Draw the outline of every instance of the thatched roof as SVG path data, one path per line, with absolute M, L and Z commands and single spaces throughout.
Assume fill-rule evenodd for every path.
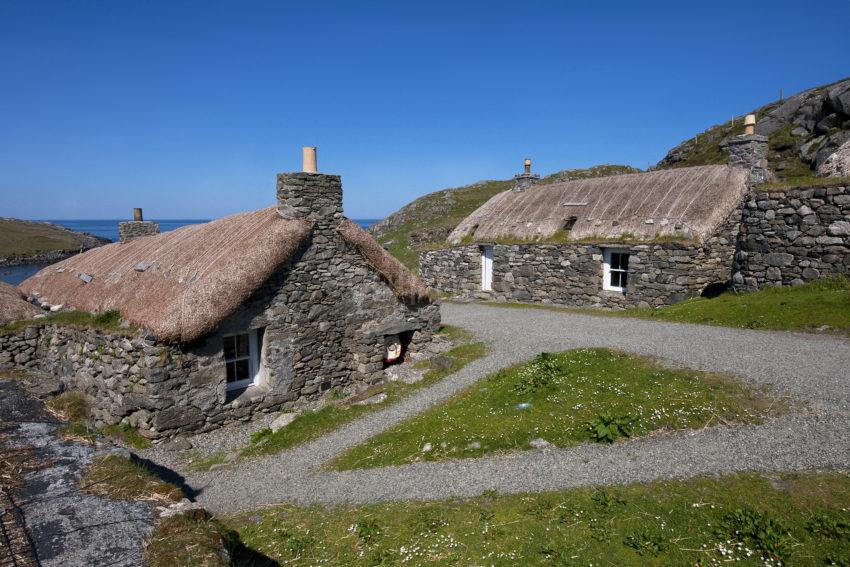
M 361 254 L 370 266 L 387 280 L 399 298 L 409 302 L 415 302 L 422 301 L 428 298 L 428 291 L 420 279 L 411 273 L 405 266 L 382 247 L 370 234 L 348 219 L 344 219 L 338 227 L 337 230 L 346 241 L 354 246 Z
M 650 239 L 660 236 L 678 236 L 702 240 L 715 231 L 739 203 L 747 189 L 747 172 L 743 169 L 720 165 L 710 165 L 569 181 L 532 187 L 523 192 L 509 190 L 496 195 L 461 222 L 449 236 L 449 242 L 456 244 L 468 237 L 483 242 L 504 239 L 536 240 L 549 238 L 564 228 L 571 216 L 576 219 L 569 233 L 571 239 L 594 238 L 614 238 L 628 235 L 640 239 Z
M 21 284 L 20 289 L 44 303 L 90 312 L 118 310 L 126 321 L 150 331 L 162 341 L 188 342 L 207 334 L 243 303 L 277 270 L 288 262 L 310 236 L 313 224 L 305 220 L 284 219 L 272 208 L 230 216 L 204 224 L 186 226 L 174 231 L 103 246 L 70 258 L 45 268 Z M 344 240 L 355 247 L 370 266 L 385 278 L 400 298 L 413 302 L 425 299 L 428 291 L 422 283 L 375 241 L 373 237 L 346 218 L 337 229 Z
M 128 322 L 149 330 L 160 340 L 186 342 L 191 341 L 211 331 L 240 305 L 282 265 L 294 255 L 311 232 L 311 224 L 303 220 L 285 220 L 279 216 L 275 206 L 257 211 L 233 215 L 207 223 L 183 227 L 174 231 L 99 247 L 49 266 L 23 282 L 19 289 L 52 305 L 61 304 L 68 308 L 92 312 L 118 310 Z
M 43 310 L 28 302 L 23 294 L 18 289 L 11 285 L 4 282 L 0 282 L 0 324 L 4 324 L 19 320 L 30 319 L 39 314 L 44 313 Z

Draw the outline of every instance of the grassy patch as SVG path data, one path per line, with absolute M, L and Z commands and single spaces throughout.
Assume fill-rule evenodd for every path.
M 252 444 L 243 451 L 243 456 L 274 454 L 318 437 L 343 425 L 370 411 L 386 407 L 409 395 L 414 391 L 432 384 L 450 374 L 457 371 L 472 361 L 483 356 L 487 350 L 482 343 L 460 344 L 444 354 L 451 364 L 447 367 L 429 370 L 419 382 L 412 384 L 393 382 L 375 386 L 355 399 L 362 399 L 382 393 L 388 395 L 382 404 L 357 406 L 349 402 L 357 400 L 343 400 L 329 403 L 319 410 L 306 412 L 300 415 L 289 425 L 273 433 L 270 429 L 261 430 L 252 436 Z M 455 327 L 442 327 L 440 333 L 445 332 L 455 343 L 469 340 L 470 334 L 465 330 Z
M 772 401 L 729 377 L 692 370 L 667 369 L 648 359 L 602 348 L 573 350 L 557 354 L 542 354 L 530 362 L 497 372 L 443 403 L 394 427 L 341 455 L 332 465 L 338 469 L 363 468 L 456 458 L 478 457 L 489 453 L 528 449 L 531 441 L 540 438 L 560 448 L 592 440 L 611 441 L 620 436 L 638 436 L 661 430 L 693 428 L 728 422 L 751 423 L 760 421 Z M 612 427 L 617 429 L 609 440 L 604 433 L 599 427 Z
M 800 331 L 811 331 L 826 326 L 832 331 L 846 334 L 850 333 L 850 280 L 841 277 L 821 280 L 794 287 L 772 287 L 749 293 L 726 293 L 714 298 L 694 298 L 674 305 L 657 308 L 631 308 L 620 311 L 552 305 L 509 302 L 479 302 L 484 306 L 520 309 L 530 309 L 613 317 L 630 317 L 656 320 L 754 329 Z
M 115 309 L 94 314 L 80 311 L 62 311 L 51 313 L 37 319 L 16 321 L 9 324 L 0 326 L 0 335 L 12 333 L 26 327 L 35 326 L 57 325 L 78 328 L 102 330 L 130 335 L 136 332 L 135 328 L 123 325 L 121 314 Z
M 152 445 L 148 439 L 139 434 L 138 430 L 125 423 L 121 423 L 116 425 L 105 426 L 100 430 L 102 434 L 122 444 L 133 448 L 140 449 L 150 448 Z
M 755 329 L 788 330 L 811 330 L 826 326 L 834 330 L 846 333 L 850 332 L 850 282 L 847 278 L 825 279 L 794 287 L 772 287 L 749 293 L 739 294 L 727 293 L 713 299 L 697 298 L 677 304 L 657 309 L 630 309 L 616 314 L 660 320 Z
M 0 257 L 15 256 L 30 256 L 45 252 L 72 250 L 79 250 L 82 240 L 72 232 L 64 228 L 46 223 L 11 219 L 0 219 Z
M 812 172 L 808 170 L 807 174 L 788 178 L 784 180 L 764 184 L 757 187 L 758 191 L 767 191 L 786 190 L 798 188 L 817 187 L 826 187 L 845 186 L 850 184 L 850 178 L 846 177 L 815 177 Z
M 786 565 L 794 566 L 845 565 L 850 558 L 850 477 L 842 474 L 810 474 L 769 477 L 751 474 L 680 482 L 667 481 L 601 489 L 580 489 L 534 495 L 486 495 L 475 499 L 434 502 L 402 502 L 328 508 L 280 506 L 224 518 L 223 523 L 240 532 L 242 541 L 251 548 L 285 565 L 537 565 L 704 566 L 732 564 L 745 566 Z
M 197 452 L 190 452 L 186 461 L 186 466 L 188 470 L 195 471 L 207 471 L 215 465 L 226 463 L 226 454 L 222 452 L 217 452 L 211 455 L 204 457 L 200 456 Z
M 150 567 L 170 567 L 174 566 L 197 567 L 228 567 L 234 564 L 231 560 L 233 551 L 238 547 L 238 535 L 202 510 L 195 510 L 188 513 L 176 515 L 165 519 L 157 525 L 146 543 L 145 552 L 146 565 Z
M 112 499 L 125 500 L 145 500 L 161 502 L 173 502 L 180 501 L 184 496 L 180 488 L 155 476 L 152 471 L 140 461 L 119 455 L 109 455 L 95 459 L 81 480 L 82 491 Z
M 60 419 L 66 422 L 58 432 L 64 438 L 92 443 L 98 435 L 97 430 L 89 424 L 89 403 L 85 395 L 77 391 L 68 391 L 46 401 L 45 406 Z

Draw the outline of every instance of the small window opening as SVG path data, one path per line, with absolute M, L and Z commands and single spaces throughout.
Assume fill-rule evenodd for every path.
M 223 336 L 223 348 L 226 370 L 226 381 L 228 391 L 242 389 L 258 384 L 261 367 L 261 357 L 264 328 L 239 334 Z
M 394 335 L 388 335 L 384 337 L 384 360 L 383 367 L 386 368 L 390 366 L 403 363 L 413 336 L 413 331 L 409 331 Z
M 571 231 L 577 221 L 577 217 L 575 216 L 571 216 L 565 221 L 563 229 L 566 231 Z
M 628 279 L 629 253 L 625 251 L 611 250 L 604 250 L 603 290 L 625 292 L 628 284 Z

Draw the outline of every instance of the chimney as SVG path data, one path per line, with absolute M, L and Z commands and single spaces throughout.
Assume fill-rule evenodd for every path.
M 531 159 L 526 158 L 524 161 L 524 169 L 523 173 L 515 175 L 515 184 L 513 190 L 519 192 L 524 191 L 534 185 L 539 178 L 539 175 L 531 172 Z
M 316 169 L 316 147 L 303 147 L 303 172 L 281 173 L 277 175 L 277 206 L 280 217 L 294 219 L 306 219 L 315 223 L 317 229 L 326 229 L 335 228 L 343 217 L 341 176 L 318 173 Z
M 143 213 L 141 208 L 133 208 L 133 221 L 119 222 L 119 232 L 120 242 L 127 242 L 136 238 L 158 234 L 160 230 L 159 224 L 155 222 L 143 220 Z
M 745 133 L 728 139 L 721 143 L 721 148 L 728 151 L 728 165 L 735 167 L 743 167 L 749 171 L 749 181 L 751 185 L 762 184 L 769 180 L 772 176 L 768 166 L 768 137 L 761 135 L 755 134 L 756 116 L 750 113 L 744 120 Z

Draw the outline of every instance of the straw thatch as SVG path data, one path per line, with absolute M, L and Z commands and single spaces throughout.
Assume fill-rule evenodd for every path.
M 43 310 L 28 302 L 23 294 L 18 289 L 11 285 L 0 281 L 0 324 L 4 324 L 19 320 L 30 319 L 39 314 L 44 313 Z
M 370 234 L 348 219 L 344 219 L 340 224 L 337 229 L 344 240 L 354 246 L 360 253 L 371 267 L 379 273 L 390 285 L 400 299 L 409 302 L 425 301 L 428 297 L 428 290 L 421 280 L 410 272 L 405 266 L 382 247 Z
M 530 188 L 523 192 L 509 190 L 496 195 L 461 222 L 449 236 L 449 242 L 456 244 L 467 238 L 483 242 L 504 239 L 532 240 L 550 238 L 565 227 L 571 217 L 576 220 L 570 231 L 570 239 L 595 238 L 615 238 L 628 235 L 638 239 L 652 239 L 661 236 L 675 236 L 703 240 L 718 229 L 740 202 L 747 189 L 747 172 L 743 169 L 720 165 L 711 165 L 569 181 Z
M 275 207 L 253 212 L 238 214 L 204 224 L 187 226 L 171 232 L 136 239 L 126 243 L 115 243 L 91 250 L 45 268 L 21 284 L 21 290 L 50 304 L 61 304 L 68 308 L 92 312 L 118 310 L 127 322 L 151 331 L 159 340 L 189 342 L 213 330 L 221 320 L 232 313 L 281 266 L 291 259 L 311 232 L 311 224 L 303 220 L 286 220 L 279 217 Z

